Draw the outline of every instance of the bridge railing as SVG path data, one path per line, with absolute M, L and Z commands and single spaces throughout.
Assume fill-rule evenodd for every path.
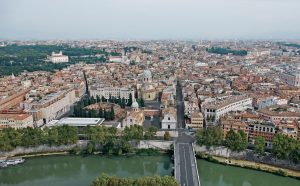
M 195 162 L 193 163 L 195 163 L 197 176 L 198 181 L 198 185 L 201 186 L 200 178 L 197 164 L 196 156 L 194 147 L 194 143 L 192 143 L 192 148 Z

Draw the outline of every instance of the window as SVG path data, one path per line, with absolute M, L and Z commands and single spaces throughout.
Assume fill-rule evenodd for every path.
M 168 120 L 170 120 L 170 117 L 168 117 Z

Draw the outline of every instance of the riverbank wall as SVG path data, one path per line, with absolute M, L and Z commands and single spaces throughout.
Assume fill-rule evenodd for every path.
M 213 156 L 222 157 L 228 159 L 244 160 L 245 161 L 252 162 L 274 166 L 280 168 L 290 169 L 293 170 L 300 171 L 300 164 L 296 164 L 291 161 L 287 160 L 282 160 L 275 158 L 269 153 L 265 153 L 265 155 L 261 156 L 257 154 L 252 150 L 247 150 L 239 152 L 232 151 L 226 147 L 222 146 L 218 147 L 211 147 L 208 149 L 204 146 L 194 145 L 194 148 L 196 153 L 200 153 L 207 154 Z
M 70 145 L 52 146 L 46 145 L 42 145 L 35 147 L 18 147 L 11 151 L 0 151 L 0 158 L 3 157 L 9 157 L 26 155 L 35 154 L 41 155 L 46 154 L 50 154 L 60 152 L 65 152 L 70 150 L 77 146 L 81 149 L 82 149 L 86 148 L 88 141 L 79 141 L 75 144 Z
M 42 145 L 35 147 L 18 147 L 15 149 L 11 151 L 0 151 L 0 158 L 3 158 L 17 156 L 33 156 L 48 155 L 60 153 L 61 154 L 71 150 L 75 148 L 75 147 L 79 147 L 80 150 L 85 150 L 89 141 L 85 140 L 81 140 L 74 144 L 70 145 L 52 146 L 46 145 Z M 132 143 L 133 148 L 140 149 L 156 149 L 161 151 L 165 151 L 169 150 L 174 141 L 153 140 L 142 140 L 137 143 L 135 142 Z M 97 148 L 101 148 L 101 146 L 97 144 Z
M 160 150 L 164 151 L 169 150 L 172 144 L 174 144 L 174 142 L 172 141 L 156 140 L 143 140 L 139 142 L 136 147 L 138 149 L 147 149 L 151 148 Z

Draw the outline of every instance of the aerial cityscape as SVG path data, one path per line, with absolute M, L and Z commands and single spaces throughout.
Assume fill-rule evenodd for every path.
M 41 185 L 74 186 L 208 186 L 295 186 L 300 185 L 300 28 L 294 18 L 300 15 L 296 8 L 300 2 L 293 0 L 282 2 L 278 0 L 230 0 L 226 1 L 218 0 L 193 2 L 189 0 L 185 3 L 177 0 L 163 2 L 146 0 L 143 6 L 135 0 L 92 1 L 88 4 L 75 1 L 46 1 L 42 4 L 36 0 L 30 0 L 26 3 L 14 1 L 0 0 L 0 29 L 3 33 L 0 37 L 0 186 L 37 186 Z M 220 7 L 213 8 L 216 3 L 237 9 L 233 14 L 244 15 L 253 28 L 243 27 L 244 23 L 234 22 L 223 25 L 222 20 L 230 19 L 232 15 Z M 220 11 L 207 19 L 214 20 L 220 15 L 220 23 L 205 21 L 196 18 L 208 11 L 196 12 L 196 8 Z M 259 15 L 272 15 L 282 22 L 281 30 L 271 16 L 265 16 L 260 19 L 249 15 L 248 5 L 256 5 L 266 9 L 255 8 L 251 10 Z M 276 10 L 280 7 L 289 8 L 295 12 L 278 17 Z M 115 15 L 107 16 L 113 10 L 118 11 L 121 21 Z M 167 19 L 171 27 L 160 26 Z M 71 16 L 79 22 L 66 22 Z M 195 19 L 203 26 L 192 26 Z M 265 21 L 270 21 L 263 29 L 260 25 Z M 218 27 L 210 24 L 219 24 L 218 31 L 212 31 Z M 68 10 L 60 9 L 70 4 Z M 119 5 L 128 10 L 127 15 Z M 82 7 L 82 13 L 75 12 Z M 45 7 L 43 12 L 37 8 Z M 189 15 L 195 16 L 188 20 Z M 234 17 L 235 21 L 241 18 Z

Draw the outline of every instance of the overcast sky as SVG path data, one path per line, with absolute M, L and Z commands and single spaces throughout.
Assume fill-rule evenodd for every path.
M 300 39 L 300 0 L 0 0 L 0 38 L 3 39 Z

